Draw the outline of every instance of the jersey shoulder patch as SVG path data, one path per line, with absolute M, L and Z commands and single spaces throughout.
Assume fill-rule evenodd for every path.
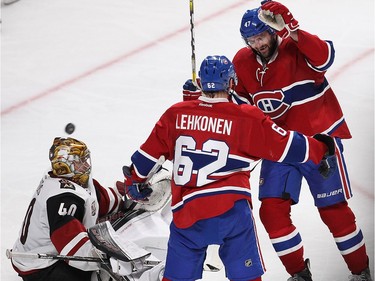
M 76 189 L 73 183 L 68 180 L 64 179 L 61 179 L 59 180 L 60 184 L 60 188 L 63 189 L 69 189 L 74 190 Z

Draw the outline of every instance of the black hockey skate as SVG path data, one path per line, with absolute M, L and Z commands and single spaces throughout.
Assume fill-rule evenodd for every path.
M 305 269 L 300 272 L 295 274 L 286 281 L 312 281 L 312 275 L 310 269 L 310 263 L 309 259 L 306 259 L 305 262 Z
M 371 277 L 369 268 L 368 268 L 363 271 L 362 271 L 360 275 L 350 275 L 349 277 L 349 281 L 372 281 L 372 279 Z

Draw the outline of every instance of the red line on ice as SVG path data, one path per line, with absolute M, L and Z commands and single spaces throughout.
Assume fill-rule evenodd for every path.
M 157 43 L 166 41 L 184 32 L 190 31 L 190 25 L 176 30 L 161 37 L 144 45 L 132 50 L 127 53 L 91 69 L 83 73 L 72 78 L 62 82 L 44 91 L 18 103 L 11 106 L 1 111 L 1 117 L 23 107 L 33 102 L 58 91 L 61 89 L 71 85 L 87 77 L 100 71 L 108 68 L 115 64 L 140 53 L 155 46 Z M 195 25 L 198 25 L 202 23 L 225 14 L 231 10 L 244 4 L 248 5 L 249 1 L 247 0 L 241 0 L 216 12 L 205 17 L 200 20 L 195 22 Z
M 343 65 L 336 70 L 336 71 L 329 75 L 329 80 L 334 80 L 340 76 L 342 74 L 348 69 L 350 69 L 353 65 L 358 63 L 370 56 L 374 54 L 374 48 L 370 48 L 360 53 L 355 57 L 354 57 L 349 61 L 348 61 Z

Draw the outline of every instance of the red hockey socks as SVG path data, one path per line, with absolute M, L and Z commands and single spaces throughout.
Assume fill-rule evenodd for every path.
M 361 229 L 356 224 L 354 214 L 345 201 L 334 205 L 318 209 L 323 222 L 327 225 L 334 238 L 335 242 L 349 269 L 354 274 L 358 274 L 368 267 L 368 257 L 366 253 L 366 249 Z
M 291 200 L 286 200 L 278 198 L 267 198 L 262 200 L 260 211 L 260 218 L 270 238 L 274 248 L 284 266 L 289 274 L 292 275 L 301 271 L 305 268 L 303 253 L 304 253 L 301 236 L 293 224 L 290 216 L 291 208 Z

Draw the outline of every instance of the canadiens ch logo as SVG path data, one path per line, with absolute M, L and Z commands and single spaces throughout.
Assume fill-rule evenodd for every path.
M 280 90 L 276 90 L 278 91 L 265 91 L 256 93 L 253 97 L 254 104 L 272 119 L 275 119 L 280 117 L 289 109 L 290 105 L 285 102 L 285 97 L 284 93 Z

